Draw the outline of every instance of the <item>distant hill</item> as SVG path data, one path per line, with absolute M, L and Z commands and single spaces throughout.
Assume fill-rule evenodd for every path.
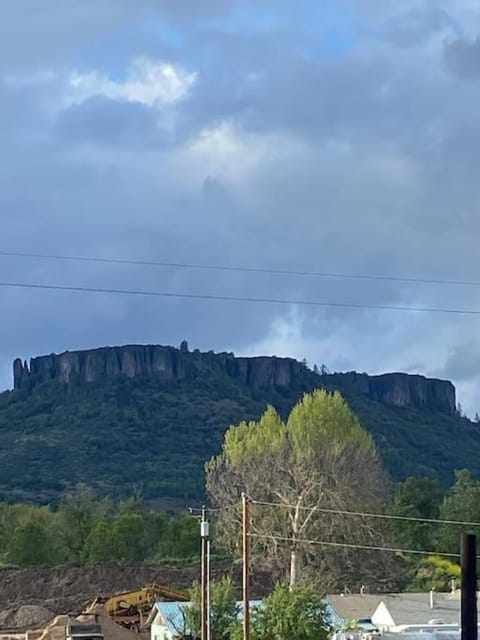
M 203 491 L 203 468 L 205 461 L 220 450 L 225 429 L 243 419 L 256 419 L 270 403 L 285 415 L 304 393 L 318 387 L 340 390 L 373 436 L 393 479 L 401 480 L 410 475 L 429 475 L 449 484 L 456 468 L 468 467 L 476 475 L 480 475 L 480 427 L 455 413 L 455 389 L 450 382 L 397 373 L 375 376 L 354 373 L 319 375 L 293 359 L 272 357 L 238 358 L 229 353 L 203 353 L 170 347 L 131 345 L 33 358 L 29 364 L 17 360 L 14 364 L 14 391 L 0 393 L 0 497 L 11 500 L 55 501 L 61 493 L 82 482 L 92 486 L 101 494 L 123 495 L 140 485 L 146 498 L 180 504 L 202 499 Z

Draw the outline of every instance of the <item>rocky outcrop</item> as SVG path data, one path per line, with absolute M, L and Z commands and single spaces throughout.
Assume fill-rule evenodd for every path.
M 153 377 L 161 383 L 171 383 L 197 379 L 208 372 L 216 371 L 219 375 L 226 375 L 249 387 L 308 390 L 320 386 L 339 389 L 346 394 L 360 394 L 383 403 L 404 407 L 412 407 L 453 414 L 456 408 L 455 389 L 451 382 L 400 373 L 393 373 L 375 376 L 353 372 L 318 376 L 294 359 L 273 357 L 236 357 L 231 353 L 203 353 L 159 345 L 129 345 L 120 347 L 106 347 L 92 350 L 67 352 L 57 355 L 53 354 L 31 359 L 29 365 L 18 358 L 14 363 L 14 388 L 28 391 L 43 383 L 53 381 L 63 384 L 79 384 L 100 383 L 113 378 Z
M 239 380 L 244 384 L 254 387 L 304 387 L 314 375 L 295 359 L 270 357 L 236 358 L 233 354 L 225 353 L 216 354 L 185 351 L 166 346 L 152 345 L 128 345 L 121 347 L 108 347 L 84 351 L 77 351 L 32 358 L 29 365 L 17 358 L 14 363 L 14 389 L 30 390 L 39 384 L 54 381 L 64 384 L 77 383 L 97 383 L 113 378 L 123 376 L 128 378 L 141 377 L 153 377 L 165 383 L 197 378 L 207 370 L 214 370 Z
M 343 389 L 348 393 L 367 395 L 372 399 L 384 403 L 404 407 L 412 407 L 445 413 L 454 414 L 456 410 L 456 394 L 454 385 L 449 381 L 429 378 L 419 375 L 410 375 L 403 373 L 391 373 L 374 376 L 352 372 L 347 373 L 339 373 L 326 376 L 333 385 Z

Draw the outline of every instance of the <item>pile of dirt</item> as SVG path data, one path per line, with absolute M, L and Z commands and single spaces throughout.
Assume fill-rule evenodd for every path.
M 18 607 L 0 611 L 0 631 L 22 632 L 28 629 L 43 627 L 53 619 L 55 614 L 43 606 L 31 605 L 26 604 Z
M 115 593 L 143 588 L 146 584 L 154 582 L 174 588 L 188 588 L 200 578 L 198 566 L 165 566 L 159 567 L 110 565 L 91 567 L 69 567 L 10 569 L 0 570 L 0 601 L 5 607 L 16 608 L 26 605 L 41 605 L 54 614 L 72 613 L 78 615 L 97 597 L 107 597 Z M 241 580 L 241 569 L 230 565 L 212 566 L 212 581 L 226 575 L 230 576 L 240 592 Z M 252 597 L 260 597 L 267 593 L 271 585 L 269 576 L 261 576 L 252 586 Z
M 65 640 L 66 636 L 66 629 L 69 618 L 67 615 L 59 615 L 42 630 L 35 631 L 31 630 L 27 631 L 25 640 Z

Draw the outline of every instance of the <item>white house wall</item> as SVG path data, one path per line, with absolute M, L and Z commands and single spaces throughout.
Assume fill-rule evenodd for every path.
M 387 630 L 392 627 L 396 624 L 391 615 L 387 607 L 383 601 L 382 601 L 374 612 L 371 618 L 372 622 L 382 631 Z
M 154 622 L 151 626 L 151 640 L 173 640 L 173 639 L 167 627 L 160 623 L 161 624 Z

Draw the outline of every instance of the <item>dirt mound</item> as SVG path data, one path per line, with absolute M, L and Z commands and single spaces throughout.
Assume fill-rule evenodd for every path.
M 30 605 L 26 604 L 16 608 L 7 609 L 0 612 L 0 630 L 16 631 L 20 632 L 32 628 L 42 627 L 53 619 L 55 614 L 49 610 L 42 606 Z
M 0 602 L 7 608 L 16 608 L 26 605 L 42 605 L 54 614 L 74 613 L 79 614 L 98 596 L 108 596 L 123 591 L 139 589 L 152 581 L 175 588 L 189 588 L 193 582 L 199 579 L 199 566 L 156 567 L 111 565 L 92 567 L 69 567 L 14 569 L 0 569 Z M 240 588 L 241 580 L 241 572 L 239 567 L 234 568 L 230 565 L 212 566 L 212 580 L 227 575 L 231 576 L 235 584 Z M 256 587 L 252 585 L 252 596 L 263 596 L 270 586 L 268 577 L 263 576 Z

